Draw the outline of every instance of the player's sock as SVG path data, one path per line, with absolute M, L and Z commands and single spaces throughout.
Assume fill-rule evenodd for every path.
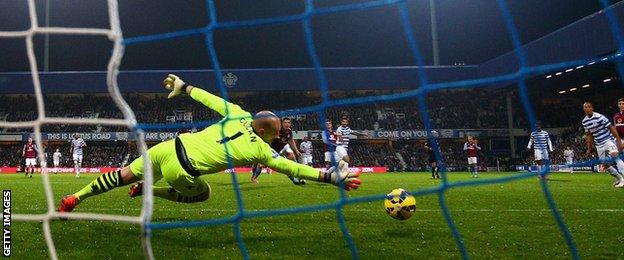
M 187 203 L 194 203 L 204 201 L 209 198 L 209 193 L 206 193 L 194 196 L 187 196 L 182 194 L 173 188 L 171 187 L 153 187 L 153 194 L 158 197 L 172 201 L 176 202 Z
M 103 174 L 94 180 L 82 189 L 74 194 L 76 196 L 81 200 L 83 200 L 91 196 L 100 194 L 106 192 L 110 190 L 124 185 L 123 180 L 121 177 L 121 171 L 119 170 L 117 171 L 113 171 Z
M 435 167 L 431 167 L 432 178 L 436 179 L 434 178 L 436 178 L 435 171 Z
M 261 167 L 256 164 L 255 164 L 252 169 L 252 180 L 253 180 L 257 179 L 259 175 L 260 175 L 262 171 L 262 167 Z
M 608 169 L 609 174 L 616 178 L 618 182 L 622 181 L 623 179 L 622 177 L 616 168 L 612 166 L 611 165 Z
M 624 176 L 624 161 L 622 161 L 622 159 L 618 157 L 616 157 L 614 161 L 615 161 L 617 168 L 618 171 L 623 178 Z

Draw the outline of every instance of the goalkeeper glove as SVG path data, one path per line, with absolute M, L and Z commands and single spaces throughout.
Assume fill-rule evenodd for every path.
M 344 189 L 348 191 L 359 188 L 360 184 L 363 182 L 359 179 L 360 173 L 352 173 L 348 171 L 348 167 L 346 167 L 346 163 L 344 161 L 340 161 L 339 166 L 338 164 L 338 169 L 330 174 L 330 181 L 333 185 L 340 186 L 340 182 L 344 184 Z
M 167 98 L 170 99 L 181 94 L 182 93 L 186 90 L 186 86 L 188 86 L 184 81 L 177 76 L 173 74 L 168 74 L 168 76 L 164 79 L 163 84 L 164 88 L 171 91 L 168 96 Z

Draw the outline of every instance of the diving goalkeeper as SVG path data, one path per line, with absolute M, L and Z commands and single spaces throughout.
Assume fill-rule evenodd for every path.
M 153 192 L 155 196 L 176 202 L 189 203 L 205 201 L 210 197 L 211 189 L 208 183 L 199 176 L 228 170 L 228 154 L 234 166 L 239 166 L 259 163 L 289 176 L 338 185 L 342 182 L 346 190 L 357 189 L 361 183 L 358 173 L 349 173 L 344 165 L 339 165 L 338 170 L 330 173 L 317 170 L 309 166 L 297 163 L 282 157 L 278 153 L 271 149 L 269 144 L 278 137 L 281 126 L 279 117 L 269 111 L 262 111 L 253 116 L 239 107 L 201 89 L 187 84 L 175 75 L 169 74 L 163 82 L 164 87 L 170 91 L 168 99 L 185 93 L 195 100 L 214 110 L 226 118 L 199 132 L 181 134 L 177 138 L 160 143 L 147 150 L 153 171 L 154 182 L 164 178 L 169 187 L 154 187 Z M 82 201 L 92 196 L 97 195 L 118 187 L 138 182 L 130 188 L 130 197 L 142 196 L 144 157 L 139 157 L 129 165 L 117 171 L 105 173 L 77 192 L 61 199 L 58 212 L 70 212 Z

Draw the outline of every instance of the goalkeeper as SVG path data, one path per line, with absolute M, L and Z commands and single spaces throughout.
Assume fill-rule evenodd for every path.
M 279 156 L 269 145 L 278 136 L 281 126 L 279 117 L 269 111 L 262 111 L 253 116 L 239 107 L 201 89 L 187 84 L 175 75 L 169 74 L 162 84 L 170 91 L 169 99 L 184 93 L 226 117 L 218 123 L 214 124 L 199 132 L 182 134 L 176 138 L 158 144 L 147 150 L 153 172 L 154 182 L 164 178 L 170 187 L 154 187 L 153 192 L 155 196 L 176 202 L 189 203 L 205 201 L 210 197 L 211 189 L 208 183 L 199 177 L 202 175 L 220 172 L 229 168 L 228 154 L 234 166 L 239 166 L 260 163 L 288 176 L 337 185 L 342 181 L 346 190 L 357 189 L 361 183 L 358 173 L 348 173 L 347 168 L 340 164 L 337 171 L 327 173 Z M 130 188 L 130 197 L 142 196 L 144 157 L 139 157 L 129 165 L 117 171 L 105 173 L 77 192 L 61 199 L 58 212 L 70 212 L 82 201 L 92 196 L 97 195 L 118 187 L 138 182 Z

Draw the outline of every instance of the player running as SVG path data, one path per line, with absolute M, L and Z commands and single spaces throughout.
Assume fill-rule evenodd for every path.
M 572 165 L 574 162 L 574 151 L 568 146 L 567 146 L 563 154 L 565 158 L 566 162 L 567 166 L 568 165 L 571 174 L 573 173 L 573 169 Z
M 431 135 L 433 142 L 430 142 L 428 139 L 425 143 L 424 146 L 428 153 L 428 161 L 430 165 L 432 174 L 432 179 L 440 179 L 439 170 L 439 165 L 438 160 L 435 153 L 434 146 L 434 141 L 438 149 L 438 152 L 441 156 L 439 143 L 437 142 L 438 135 L 437 131 L 431 131 Z
M 344 147 L 344 157 L 339 159 L 346 161 L 344 162 L 350 163 L 350 158 L 348 154 L 348 150 L 350 139 L 350 135 L 363 136 L 367 134 L 354 131 L 349 127 L 349 120 L 347 116 L 342 116 L 340 122 L 340 126 L 336 129 L 335 133 L 337 134 L 337 145 Z
M 463 150 L 466 151 L 470 173 L 472 178 L 478 178 L 478 168 L 477 157 L 478 151 L 482 150 L 480 149 L 482 148 L 478 146 L 478 141 L 472 136 L 468 136 L 467 141 L 464 145 Z
M 279 133 L 279 137 L 273 140 L 270 146 L 274 151 L 279 151 L 279 155 L 286 157 L 290 160 L 297 161 L 297 158 L 302 157 L 293 138 L 292 127 L 292 122 L 290 118 L 286 117 L 281 120 L 281 129 Z M 262 170 L 262 166 L 258 164 L 254 164 L 252 167 L 252 174 L 251 179 L 253 183 L 258 183 L 257 177 L 261 174 Z M 305 180 L 290 176 L 288 176 L 291 181 L 296 185 L 300 185 L 305 184 Z
M 235 166 L 242 166 L 254 163 L 260 163 L 289 176 L 338 185 L 342 181 L 346 190 L 357 189 L 361 183 L 358 173 L 350 173 L 340 166 L 338 171 L 331 173 L 320 171 L 306 165 L 302 165 L 282 157 L 268 145 L 279 135 L 281 127 L 279 118 L 271 111 L 261 111 L 254 116 L 237 105 L 228 102 L 199 88 L 187 84 L 175 75 L 169 74 L 163 83 L 166 89 L 171 90 L 168 99 L 185 93 L 200 103 L 227 117 L 220 122 L 212 125 L 199 132 L 182 134 L 174 139 L 157 144 L 147 151 L 152 167 L 155 182 L 163 178 L 171 186 L 153 188 L 153 194 L 158 197 L 177 202 L 190 203 L 205 201 L 210 197 L 211 189 L 208 183 L 199 176 L 220 172 L 229 168 L 229 161 Z M 66 196 L 61 200 L 58 210 L 62 212 L 72 211 L 77 204 L 89 197 L 103 193 L 112 189 L 139 181 L 130 188 L 130 198 L 142 195 L 144 157 L 139 157 L 128 166 L 116 171 L 105 173 L 76 193 Z
M 22 156 L 25 157 L 25 177 L 31 176 L 29 177 L 32 178 L 33 176 L 34 171 L 37 164 L 36 156 L 38 151 L 38 149 L 36 145 L 33 141 L 31 137 L 29 137 L 26 144 L 23 147 Z
M 341 164 L 348 168 L 348 162 L 344 160 L 347 158 L 348 160 L 348 155 L 344 146 L 338 144 L 339 135 L 333 130 L 333 123 L 330 119 L 326 119 L 326 129 L 322 133 L 322 138 L 325 145 L 326 151 L 324 155 L 324 161 L 329 172 L 333 172 L 335 169 L 335 167 L 331 161 L 335 161 L 337 165 Z
M 615 126 L 619 136 L 621 137 L 624 136 L 624 98 L 620 98 L 617 103 L 619 110 L 620 111 L 613 116 Z
M 621 140 L 615 126 L 613 126 L 605 116 L 594 111 L 593 104 L 589 102 L 585 102 L 583 105 L 583 109 L 586 116 L 582 119 L 582 124 L 585 130 L 585 133 L 587 149 L 586 153 L 588 157 L 592 156 L 594 143 L 599 159 L 603 161 L 603 165 L 616 180 L 614 183 L 615 187 L 619 188 L 624 187 L 624 162 L 618 156 L 619 152 L 621 152 Z M 613 166 L 614 163 L 616 167 Z
M 72 153 L 74 165 L 75 175 L 76 179 L 80 177 L 81 166 L 83 159 L 83 149 L 86 145 L 85 141 L 76 133 L 72 136 L 75 139 L 71 140 L 70 151 L 70 153 Z
M 313 149 L 312 142 L 310 141 L 308 136 L 305 136 L 302 141 L 300 145 L 300 151 L 302 151 L 303 152 L 301 158 L 301 163 L 304 164 L 311 166 L 313 165 Z
M 542 167 L 549 159 L 549 152 L 553 152 L 553 148 L 549 133 L 541 128 L 541 123 L 537 122 L 535 126 L 536 130 L 531 133 L 529 142 L 527 146 L 527 150 L 533 148 L 534 152 L 534 161 L 538 166 L 540 173 L 543 169 Z M 540 175 L 539 179 L 540 178 L 547 178 Z

